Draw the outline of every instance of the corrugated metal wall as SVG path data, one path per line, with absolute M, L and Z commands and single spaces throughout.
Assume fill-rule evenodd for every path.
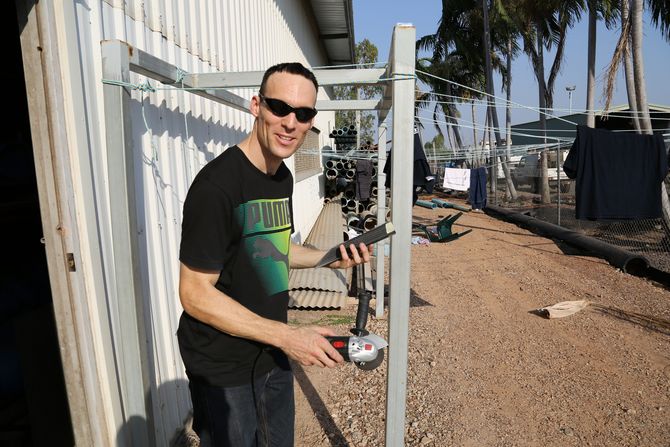
M 131 415 L 122 416 L 118 409 L 118 394 L 113 377 L 119 369 L 114 366 L 114 354 L 109 351 L 123 335 L 117 332 L 109 283 L 115 279 L 110 266 L 114 255 L 110 248 L 110 211 L 107 197 L 106 158 L 104 140 L 100 40 L 119 39 L 192 73 L 199 72 L 262 70 L 277 62 L 297 60 L 308 65 L 327 65 L 314 24 L 300 1 L 278 0 L 192 0 L 188 1 L 104 0 L 96 2 L 75 2 L 77 46 L 64 51 L 62 60 L 77 60 L 82 72 L 75 78 L 70 73 L 65 88 L 83 91 L 83 107 L 70 106 L 73 116 L 65 119 L 73 129 L 83 121 L 87 131 L 73 145 L 87 143 L 88 151 L 80 149 L 73 159 L 75 173 L 91 170 L 91 180 L 75 181 L 75 194 L 89 182 L 94 190 L 95 203 L 80 203 L 91 218 L 86 225 L 80 220 L 81 231 L 90 241 L 82 258 L 90 262 L 90 290 L 98 300 L 96 318 L 110 320 L 100 323 L 101 339 L 105 340 L 104 325 L 112 335 L 111 345 L 99 357 L 109 381 L 107 398 L 116 410 L 110 418 L 110 430 L 121 432 Z M 153 360 L 152 394 L 154 399 L 157 445 L 167 445 L 173 433 L 184 422 L 190 402 L 175 335 L 181 308 L 178 297 L 178 249 L 183 201 L 191 181 L 200 168 L 230 145 L 240 140 L 252 126 L 252 116 L 177 90 L 160 90 L 150 93 L 135 92 L 132 110 L 133 138 L 137 148 L 136 161 L 142 168 L 137 170 L 137 210 L 140 223 L 139 236 L 144 268 L 142 272 L 147 327 Z M 294 197 L 296 240 L 304 240 L 320 211 L 323 194 L 317 175 L 296 184 Z M 318 114 L 316 126 L 325 130 L 334 119 L 333 112 Z M 247 89 L 234 91 L 248 99 L 254 91 Z M 132 75 L 133 82 L 145 82 L 141 76 Z

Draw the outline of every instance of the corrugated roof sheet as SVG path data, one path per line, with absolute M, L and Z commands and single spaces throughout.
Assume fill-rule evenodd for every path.
M 290 291 L 289 308 L 296 309 L 338 309 L 344 306 L 346 303 L 347 294 L 332 292 L 308 290 Z
M 354 63 L 354 49 L 355 45 L 353 11 L 352 0 L 310 0 L 319 31 L 319 38 L 323 43 L 329 58 L 329 62 L 334 65 Z
M 314 226 L 306 240 L 306 244 L 310 245 L 320 250 L 327 250 L 334 246 L 343 242 L 343 234 L 345 230 L 345 225 L 344 218 L 341 211 L 341 206 L 339 200 L 335 200 L 325 204 Z
M 326 309 L 342 307 L 348 294 L 348 284 L 351 270 L 338 270 L 326 268 L 313 268 L 311 269 L 292 269 L 289 275 L 289 308 L 299 308 Z M 343 242 L 344 219 L 342 215 L 339 202 L 332 202 L 325 205 L 305 243 L 321 250 L 325 250 L 333 246 Z

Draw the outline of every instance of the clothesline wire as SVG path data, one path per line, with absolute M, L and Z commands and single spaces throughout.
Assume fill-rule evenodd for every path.
M 556 142 L 568 142 L 573 140 L 573 138 L 564 138 L 548 136 L 536 135 L 519 132 L 512 131 L 511 134 L 513 136 L 520 136 L 539 139 L 556 140 Z M 491 126 L 482 127 L 468 120 L 463 119 L 459 122 L 459 126 L 471 129 L 478 130 L 486 130 L 491 129 L 495 130 L 495 128 Z M 433 123 L 446 124 L 452 124 L 448 122 L 441 120 L 436 120 L 424 116 L 416 115 L 415 114 L 415 118 L 426 120 Z M 469 123 L 472 125 L 467 125 L 462 123 Z M 498 129 L 502 131 L 504 129 Z
M 458 96 L 433 93 L 434 95 L 446 96 L 457 100 L 455 101 L 441 101 L 426 99 L 420 100 L 416 100 L 417 103 L 429 103 L 466 106 L 470 105 L 474 105 L 478 107 L 488 107 L 488 103 L 483 100 L 472 101 L 467 98 Z M 605 117 L 625 117 L 638 115 L 642 115 L 643 112 L 624 110 L 626 111 L 620 111 L 612 110 L 606 111 L 603 109 L 594 109 L 593 112 Z M 537 110 L 556 111 L 563 111 L 568 112 L 570 109 L 554 108 L 537 108 Z M 585 114 L 589 111 L 580 109 L 579 110 L 573 109 L 571 114 Z M 658 111 L 649 111 L 649 114 L 663 114 L 670 115 L 670 112 Z M 670 118 L 657 118 L 650 118 L 653 120 L 662 120 L 670 122 Z M 514 105 L 510 108 L 518 109 L 525 108 L 523 107 Z M 458 99 L 462 99 L 464 101 L 458 101 Z
M 542 146 L 532 145 L 521 145 L 511 146 L 509 153 L 505 147 L 497 147 L 497 152 L 495 145 L 493 150 L 486 147 L 480 147 L 474 150 L 474 147 L 468 147 L 455 150 L 448 150 L 449 153 L 442 155 L 432 155 L 429 150 L 425 151 L 427 157 L 434 159 L 458 159 L 463 158 L 469 155 L 486 155 L 493 156 L 494 151 L 498 155 L 520 156 L 539 152 L 542 149 L 548 149 L 555 148 L 556 143 L 550 143 Z M 325 158 L 332 158 L 344 160 L 355 159 L 360 159 L 371 160 L 377 158 L 377 154 L 362 150 L 355 150 L 342 153 L 323 151 L 316 148 L 307 149 L 303 148 L 299 152 L 304 155 L 321 155 Z
M 210 88 L 184 88 L 183 79 L 186 72 L 179 70 L 181 74 L 179 79 L 175 83 L 164 88 L 156 87 L 152 86 L 148 80 L 145 83 L 135 84 L 119 81 L 102 79 L 102 83 L 116 85 L 129 88 L 143 92 L 143 96 L 149 93 L 155 92 L 158 90 L 182 90 L 186 91 L 191 90 L 206 90 Z M 462 124 L 469 121 L 461 119 L 461 126 L 466 128 L 483 130 L 481 129 L 496 129 L 490 126 L 480 127 L 474 123 L 470 122 L 473 126 Z M 413 77 L 406 74 L 400 73 L 393 73 L 391 78 L 385 78 L 385 80 L 393 80 L 410 79 Z M 511 133 L 512 135 L 523 136 L 531 138 L 546 138 L 542 136 L 526 134 L 516 131 Z M 428 119 L 427 117 L 415 116 L 417 118 L 448 125 L 452 123 L 444 121 Z M 562 141 L 568 141 L 568 140 L 555 137 L 546 137 L 547 139 L 556 140 L 557 143 L 548 144 L 545 146 L 554 146 Z M 185 118 L 186 141 L 189 141 L 189 134 L 188 123 Z M 432 76 L 438 79 L 458 85 L 460 84 L 426 73 L 427 75 Z M 533 108 L 519 104 L 510 101 L 510 103 L 516 106 L 533 110 Z M 142 114 L 145 126 L 148 130 L 148 126 L 144 113 L 144 109 L 142 106 Z M 379 63 L 372 63 L 370 64 L 352 64 L 352 66 L 374 65 Z M 154 151 L 153 158 L 157 160 L 158 154 Z M 483 92 L 479 91 L 477 92 L 496 98 L 492 95 L 488 95 Z M 670 134 L 663 134 L 663 137 L 670 136 Z M 399 78 L 395 76 L 406 76 Z M 463 86 L 465 89 L 470 87 Z M 178 87 L 176 84 L 180 84 Z M 470 89 L 476 91 L 476 89 Z
M 488 131 L 489 129 L 496 130 L 496 128 L 488 125 L 484 126 L 463 118 L 459 118 L 458 126 L 481 131 Z M 544 139 L 546 137 L 541 135 L 525 134 L 527 133 L 518 132 L 519 130 L 536 131 L 540 132 L 542 129 L 528 128 L 514 128 L 514 126 L 510 132 L 510 136 L 522 136 L 532 138 Z M 424 116 L 416 115 L 415 118 L 428 121 L 433 123 L 437 123 L 449 125 L 453 125 L 453 123 L 440 120 L 433 120 L 432 118 Z M 610 131 L 620 133 L 635 133 L 635 129 L 616 129 Z M 575 132 L 574 130 L 556 129 L 557 130 L 552 129 L 551 132 Z M 499 131 L 506 134 L 507 130 L 506 128 L 498 128 Z M 562 138 L 565 142 L 574 138 L 575 137 Z M 562 137 L 555 137 L 547 136 L 546 139 L 553 139 L 560 138 Z M 670 134 L 662 134 L 663 137 L 670 136 Z M 471 123 L 470 127 L 462 123 Z M 666 143 L 668 140 L 666 137 L 665 139 Z
M 376 66 L 378 65 L 385 66 L 389 65 L 387 61 L 377 61 L 379 62 L 361 63 L 354 64 L 332 65 L 316 66 L 312 66 L 311 69 L 325 69 L 350 68 L 365 67 L 372 66 Z
M 560 120 L 568 123 L 574 125 L 578 125 L 573 122 L 537 109 L 537 108 L 532 107 L 521 104 L 501 98 L 495 95 L 492 95 L 477 89 L 437 76 L 421 70 L 416 70 L 417 73 L 420 73 L 436 79 L 445 82 L 476 92 L 480 94 L 503 102 L 503 104 L 511 104 L 519 106 L 537 112 L 546 116 Z

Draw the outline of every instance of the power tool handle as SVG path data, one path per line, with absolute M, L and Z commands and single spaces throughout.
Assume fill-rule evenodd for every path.
M 334 348 L 341 354 L 345 361 L 350 361 L 349 354 L 349 338 L 351 337 L 345 336 L 327 336 L 325 337 Z

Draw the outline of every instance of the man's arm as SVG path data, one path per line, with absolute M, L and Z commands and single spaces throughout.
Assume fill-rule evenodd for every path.
M 292 327 L 277 321 L 262 318 L 214 287 L 219 277 L 219 272 L 196 269 L 181 263 L 179 291 L 181 303 L 185 311 L 194 318 L 232 336 L 241 337 L 277 347 L 304 366 L 334 367 L 338 363 L 342 363 L 343 359 L 324 337 L 328 335 L 332 336 L 337 335 L 329 329 L 320 327 Z
M 325 254 L 327 252 L 318 250 L 292 243 L 291 245 L 289 259 L 290 268 L 311 268 L 315 267 Z M 339 246 L 342 259 L 334 262 L 328 265 L 329 268 L 340 269 L 348 268 L 362 263 L 369 262 L 370 258 L 370 248 L 362 243 L 357 247 L 353 244 L 349 245 L 352 255 L 350 257 L 344 243 Z

